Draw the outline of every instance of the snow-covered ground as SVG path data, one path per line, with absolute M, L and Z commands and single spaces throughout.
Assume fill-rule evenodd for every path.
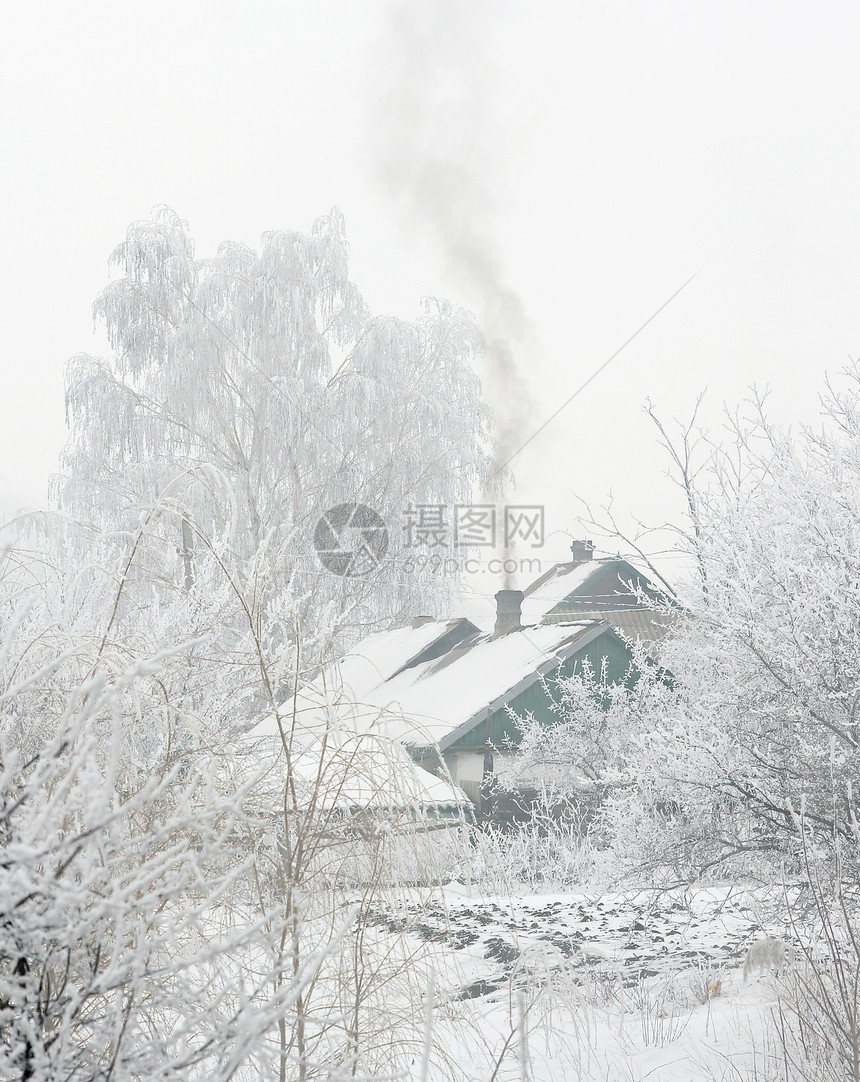
M 382 940 L 406 937 L 417 957 L 426 944 L 425 963 L 434 974 L 433 1058 L 428 1078 L 438 1082 L 456 1075 L 482 1082 L 574 1082 L 689 1082 L 694 1079 L 767 1078 L 767 1016 L 778 1001 L 779 980 L 767 973 L 744 981 L 741 968 L 748 947 L 763 935 L 784 936 L 777 895 L 722 883 L 693 890 L 599 894 L 535 894 L 512 898 L 482 896 L 472 888 L 452 883 L 437 897 L 413 898 L 375 908 L 369 919 Z

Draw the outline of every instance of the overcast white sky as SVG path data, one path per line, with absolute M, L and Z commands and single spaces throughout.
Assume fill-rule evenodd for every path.
M 423 294 L 447 296 L 480 313 L 487 309 L 487 288 L 451 259 L 451 237 L 469 213 L 475 242 L 485 245 L 495 271 L 491 288 L 509 290 L 536 329 L 519 362 L 534 403 L 523 424 L 523 439 L 696 270 L 696 279 L 517 460 L 522 500 L 546 502 L 548 530 L 571 530 L 574 492 L 598 502 L 611 490 L 619 507 L 656 520 L 678 512 L 641 403 L 650 395 L 664 416 L 687 415 L 699 390 L 708 386 L 712 418 L 723 400 L 737 402 L 751 382 L 773 385 L 775 412 L 785 421 L 812 420 L 825 372 L 837 372 L 860 347 L 860 97 L 855 83 L 860 44 L 860 5 L 820 2 L 720 3 L 540 0 L 517 4 L 479 0 L 389 3 L 378 0 L 284 0 L 243 3 L 23 3 L 6 14 L 0 56 L 3 223 L 0 475 L 40 499 L 64 439 L 63 366 L 69 355 L 102 349 L 92 330 L 91 304 L 107 279 L 107 258 L 131 222 L 165 202 L 189 221 L 201 256 L 227 238 L 255 243 L 267 228 L 306 228 L 335 203 L 346 213 L 354 278 L 375 311 L 413 316 Z M 460 206 L 423 210 L 429 175 L 455 161 L 463 174 Z M 488 371 L 486 378 L 498 407 L 505 396 Z

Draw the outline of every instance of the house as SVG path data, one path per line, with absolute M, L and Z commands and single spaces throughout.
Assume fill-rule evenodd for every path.
M 489 635 L 465 618 L 445 620 L 417 616 L 410 625 L 371 635 L 299 693 L 299 709 L 311 718 L 325 711 L 355 732 L 382 734 L 406 746 L 417 765 L 452 781 L 479 808 L 500 758 L 512 752 L 521 736 L 514 715 L 529 714 L 548 725 L 557 720 L 553 687 L 558 680 L 587 671 L 602 673 L 611 682 L 633 679 L 631 642 L 639 639 L 652 649 L 667 629 L 666 596 L 629 562 L 617 557 L 595 559 L 591 543 L 574 542 L 570 560 L 553 567 L 524 590 L 499 590 L 495 626 Z

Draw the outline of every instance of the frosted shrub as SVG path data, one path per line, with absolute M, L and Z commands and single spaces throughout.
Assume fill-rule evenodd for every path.
M 248 963 L 258 955 L 265 939 L 259 922 L 230 919 L 232 894 L 243 869 L 234 844 L 242 823 L 241 802 L 219 796 L 202 761 L 158 772 L 139 784 L 131 783 L 119 756 L 124 694 L 158 670 L 156 661 L 141 661 L 109 679 L 97 675 L 67 693 L 64 711 L 42 719 L 49 723 L 35 751 L 23 756 L 16 735 L 17 711 L 32 700 L 32 685 L 8 685 L 0 700 L 0 835 L 3 852 L 0 902 L 0 1077 L 40 1080 L 67 1078 L 229 1079 L 249 1056 L 259 1032 L 270 1026 L 301 987 L 301 978 L 284 981 L 280 968 Z M 51 673 L 45 669 L 33 675 L 48 684 Z
M 632 1024 L 626 1032 L 631 1047 L 642 1046 L 663 1047 L 676 1041 L 689 1023 L 689 1013 L 678 1010 L 670 983 L 641 979 L 625 992 L 623 1010 L 629 1013 Z
M 488 825 L 475 834 L 476 850 L 474 863 L 475 877 L 486 890 L 540 890 L 567 889 L 581 885 L 589 880 L 593 867 L 594 856 L 590 838 L 571 822 L 541 819 L 540 822 L 515 823 L 509 826 Z
M 813 843 L 817 832 L 798 819 L 806 883 L 804 890 L 797 893 L 789 905 L 794 945 L 790 952 L 775 950 L 756 962 L 783 963 L 779 983 L 782 993 L 782 1006 L 773 1026 L 785 1060 L 791 1064 L 796 1078 L 808 1082 L 860 1082 L 860 900 L 853 877 L 844 877 L 842 852 L 847 846 L 837 838 L 830 852 L 823 851 Z M 849 866 L 856 866 L 856 853 Z

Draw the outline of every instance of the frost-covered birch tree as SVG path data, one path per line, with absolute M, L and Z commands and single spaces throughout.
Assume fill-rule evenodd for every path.
M 311 233 L 267 232 L 258 251 L 237 243 L 223 243 L 214 258 L 197 259 L 187 224 L 166 208 L 151 220 L 133 223 L 110 261 L 119 273 L 98 298 L 94 312 L 105 327 L 113 354 L 109 357 L 76 356 L 69 362 L 66 401 L 71 434 L 55 489 L 63 511 L 99 530 L 131 531 L 142 513 L 158 507 L 164 520 L 163 548 L 152 574 L 187 588 L 199 581 L 198 554 L 227 535 L 238 575 L 272 600 L 288 584 L 303 619 L 364 629 L 409 611 L 438 611 L 447 592 L 444 576 L 429 571 L 405 573 L 399 560 L 405 512 L 409 506 L 466 504 L 489 477 L 489 418 L 471 362 L 483 346 L 473 318 L 443 302 L 428 301 L 420 319 L 374 318 L 349 276 L 343 220 L 337 211 L 316 221 Z M 325 510 L 349 501 L 367 505 L 380 514 L 390 534 L 390 556 L 367 577 L 334 576 L 319 564 L 312 545 L 315 525 Z

